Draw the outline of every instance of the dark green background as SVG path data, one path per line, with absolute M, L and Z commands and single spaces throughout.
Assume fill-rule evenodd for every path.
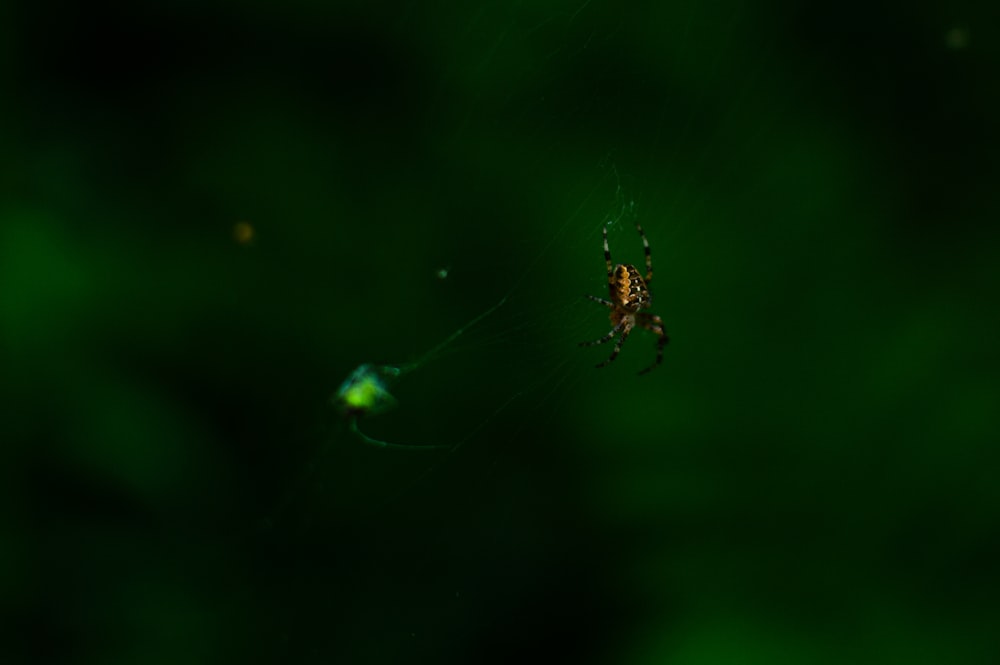
M 581 663 L 994 663 L 998 657 L 998 412 L 998 35 L 992 3 L 692 3 L 330 3 L 326 2 L 6 3 L 0 9 L 0 342 L 2 346 L 0 602 L 11 611 L 3 662 L 166 663 L 504 663 L 540 660 Z M 593 368 L 611 350 L 578 348 L 608 330 L 604 312 L 581 295 L 603 293 L 600 228 L 607 221 L 616 260 L 642 260 L 633 218 L 645 225 L 656 262 L 655 305 L 673 339 L 661 369 L 637 378 L 655 354 L 652 336 L 637 331 L 611 367 Z M 392 387 L 399 409 L 361 422 L 366 432 L 402 444 L 461 444 L 451 452 L 379 450 L 352 436 L 328 399 L 357 364 L 412 361 L 506 296 L 505 305 Z M 233 238 L 238 221 L 254 226 L 252 243 Z

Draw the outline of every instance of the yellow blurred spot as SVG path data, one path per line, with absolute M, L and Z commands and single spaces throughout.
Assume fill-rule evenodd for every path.
M 960 50 L 966 48 L 969 43 L 969 35 L 968 30 L 957 26 L 952 28 L 945 33 L 945 43 L 948 48 L 955 50 Z
M 255 236 L 255 231 L 253 227 L 250 223 L 243 221 L 234 224 L 233 229 L 233 236 L 237 244 L 246 245 L 252 242 Z

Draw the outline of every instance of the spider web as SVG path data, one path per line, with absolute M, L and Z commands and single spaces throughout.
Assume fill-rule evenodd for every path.
M 581 3 L 531 18 L 527 7 L 509 15 L 500 7 L 483 7 L 460 26 L 457 48 L 479 55 L 446 59 L 454 65 L 433 84 L 434 93 L 422 108 L 422 130 L 433 133 L 443 157 L 418 185 L 384 182 L 399 204 L 363 209 L 358 217 L 378 221 L 356 226 L 346 274 L 374 274 L 377 288 L 343 304 L 351 312 L 377 301 L 338 349 L 342 375 L 331 377 L 330 389 L 361 363 L 408 368 L 388 388 L 397 402 L 393 410 L 357 421 L 366 438 L 414 447 L 412 452 L 370 446 L 350 432 L 349 422 L 330 411 L 329 430 L 266 524 L 276 534 L 308 532 L 347 520 L 421 524 L 433 533 L 450 525 L 466 534 L 452 545 L 459 560 L 484 547 L 504 553 L 506 545 L 495 540 L 505 528 L 520 532 L 524 524 L 510 522 L 523 502 L 576 500 L 579 464 L 589 465 L 615 447 L 644 441 L 662 427 L 696 369 L 677 359 L 690 344 L 682 316 L 706 317 L 693 293 L 684 294 L 684 276 L 720 239 L 716 220 L 741 205 L 745 184 L 732 178 L 759 136 L 748 129 L 743 114 L 758 100 L 755 79 L 766 55 L 732 61 L 749 26 L 740 3 L 712 13 L 694 3 L 661 10 L 656 31 L 670 54 L 650 60 L 636 44 L 650 46 L 645 28 L 611 5 Z M 662 365 L 647 376 L 636 375 L 655 358 L 655 336 L 636 329 L 613 364 L 596 370 L 612 347 L 580 348 L 609 330 L 608 312 L 583 295 L 607 296 L 601 229 L 608 227 L 613 262 L 641 265 L 644 257 L 634 221 L 642 222 L 651 246 L 654 271 L 652 312 L 662 316 L 673 339 Z M 464 606 L 464 595 L 482 593 L 478 574 L 458 569 L 441 588 L 445 616 Z M 412 626 L 415 636 L 440 633 L 409 616 L 392 631 Z M 507 84 L 492 90 L 468 82 L 497 77 Z M 390 537 L 391 545 L 424 560 L 423 555 Z M 476 523 L 489 526 L 475 536 L 464 530 Z
M 760 60 L 751 60 L 728 72 L 726 56 L 745 13 L 740 5 L 729 6 L 722 22 L 692 4 L 667 10 L 659 19 L 672 55 L 662 64 L 639 63 L 621 56 L 630 39 L 645 39 L 636 25 L 607 7 L 585 4 L 530 20 L 520 15 L 492 21 L 480 14 L 470 18 L 458 47 L 470 49 L 471 40 L 490 45 L 481 55 L 442 75 L 422 112 L 426 131 L 439 132 L 451 160 L 474 165 L 455 176 L 447 163 L 416 199 L 419 222 L 401 232 L 380 262 L 409 267 L 411 278 L 402 292 L 386 291 L 378 296 L 384 305 L 351 344 L 395 327 L 397 319 L 423 321 L 406 335 L 367 346 L 357 361 L 399 367 L 413 362 L 450 335 L 462 333 L 401 378 L 392 388 L 399 405 L 392 413 L 362 420 L 362 429 L 375 439 L 407 445 L 463 447 L 477 439 L 507 440 L 557 417 L 558 407 L 577 398 L 565 388 L 596 382 L 633 383 L 637 369 L 648 366 L 655 354 L 652 336 L 636 330 L 612 368 L 594 373 L 594 365 L 607 357 L 611 347 L 578 348 L 607 332 L 607 311 L 583 300 L 585 292 L 604 296 L 606 291 L 600 229 L 607 224 L 614 262 L 642 264 L 641 247 L 632 222 L 641 219 L 649 234 L 657 278 L 653 288 L 654 313 L 662 313 L 670 331 L 670 281 L 679 277 L 685 239 L 693 226 L 701 229 L 714 184 L 705 182 L 707 172 L 725 175 L 750 148 L 738 117 L 752 91 Z M 456 105 L 453 87 L 464 78 L 502 71 L 521 57 L 530 57 L 536 77 L 514 83 L 501 100 L 482 90 Z M 638 133 L 621 121 L 629 109 L 639 109 L 649 123 Z M 673 78 L 688 66 L 706 78 L 705 83 Z M 374 245 L 382 233 L 375 225 L 358 246 Z M 516 171 L 495 179 L 497 164 L 517 164 Z M 486 23 L 500 31 L 485 41 L 477 32 Z M 558 171 L 562 188 L 538 188 Z M 409 243 L 430 248 L 425 255 L 404 254 Z M 473 326 L 465 325 L 502 300 L 503 304 Z M 737 83 L 718 99 L 710 96 L 731 79 Z M 420 301 L 422 310 L 400 311 L 400 303 Z M 568 68 L 582 80 L 560 80 Z M 559 440 L 558 430 L 539 437 Z M 367 270 L 360 262 L 350 272 Z

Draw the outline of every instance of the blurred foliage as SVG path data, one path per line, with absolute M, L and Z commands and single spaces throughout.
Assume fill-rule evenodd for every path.
M 990 3 L 567 3 L 176 2 L 9 3 L 0 8 L 0 149 L 0 385 L 6 405 L 0 423 L 0 594 L 14 637 L 0 648 L 3 663 L 487 662 L 668 663 L 996 663 L 1000 537 L 998 349 L 998 34 Z M 673 339 L 661 369 L 637 378 L 654 353 L 651 337 L 636 331 L 613 366 L 593 369 L 611 349 L 576 346 L 607 331 L 605 313 L 581 296 L 603 292 L 600 226 L 608 221 L 615 260 L 642 260 L 631 218 L 641 219 L 653 246 L 655 303 Z M 354 435 L 329 398 L 358 365 L 416 362 L 420 365 L 391 388 L 399 409 L 360 422 L 375 437 L 412 445 L 456 444 L 453 451 L 376 449 Z M 422 356 L 461 329 L 440 353 Z

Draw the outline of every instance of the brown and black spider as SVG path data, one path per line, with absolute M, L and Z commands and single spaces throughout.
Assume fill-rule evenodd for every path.
M 638 374 L 644 374 L 662 363 L 663 348 L 669 341 L 660 316 L 643 311 L 651 308 L 652 302 L 649 287 L 653 275 L 649 244 L 642 228 L 637 221 L 636 226 L 644 246 L 646 269 L 645 278 L 641 275 L 636 267 L 630 264 L 617 264 L 612 267 L 611 258 L 607 235 L 607 227 L 603 228 L 604 252 L 606 263 L 610 301 L 587 294 L 590 299 L 610 308 L 610 320 L 613 327 L 611 331 L 599 339 L 591 342 L 581 342 L 580 346 L 591 346 L 606 343 L 617 335 L 619 337 L 609 358 L 596 366 L 600 368 L 614 361 L 633 328 L 637 325 L 650 331 L 657 335 L 657 355 L 654 364 L 642 370 Z

